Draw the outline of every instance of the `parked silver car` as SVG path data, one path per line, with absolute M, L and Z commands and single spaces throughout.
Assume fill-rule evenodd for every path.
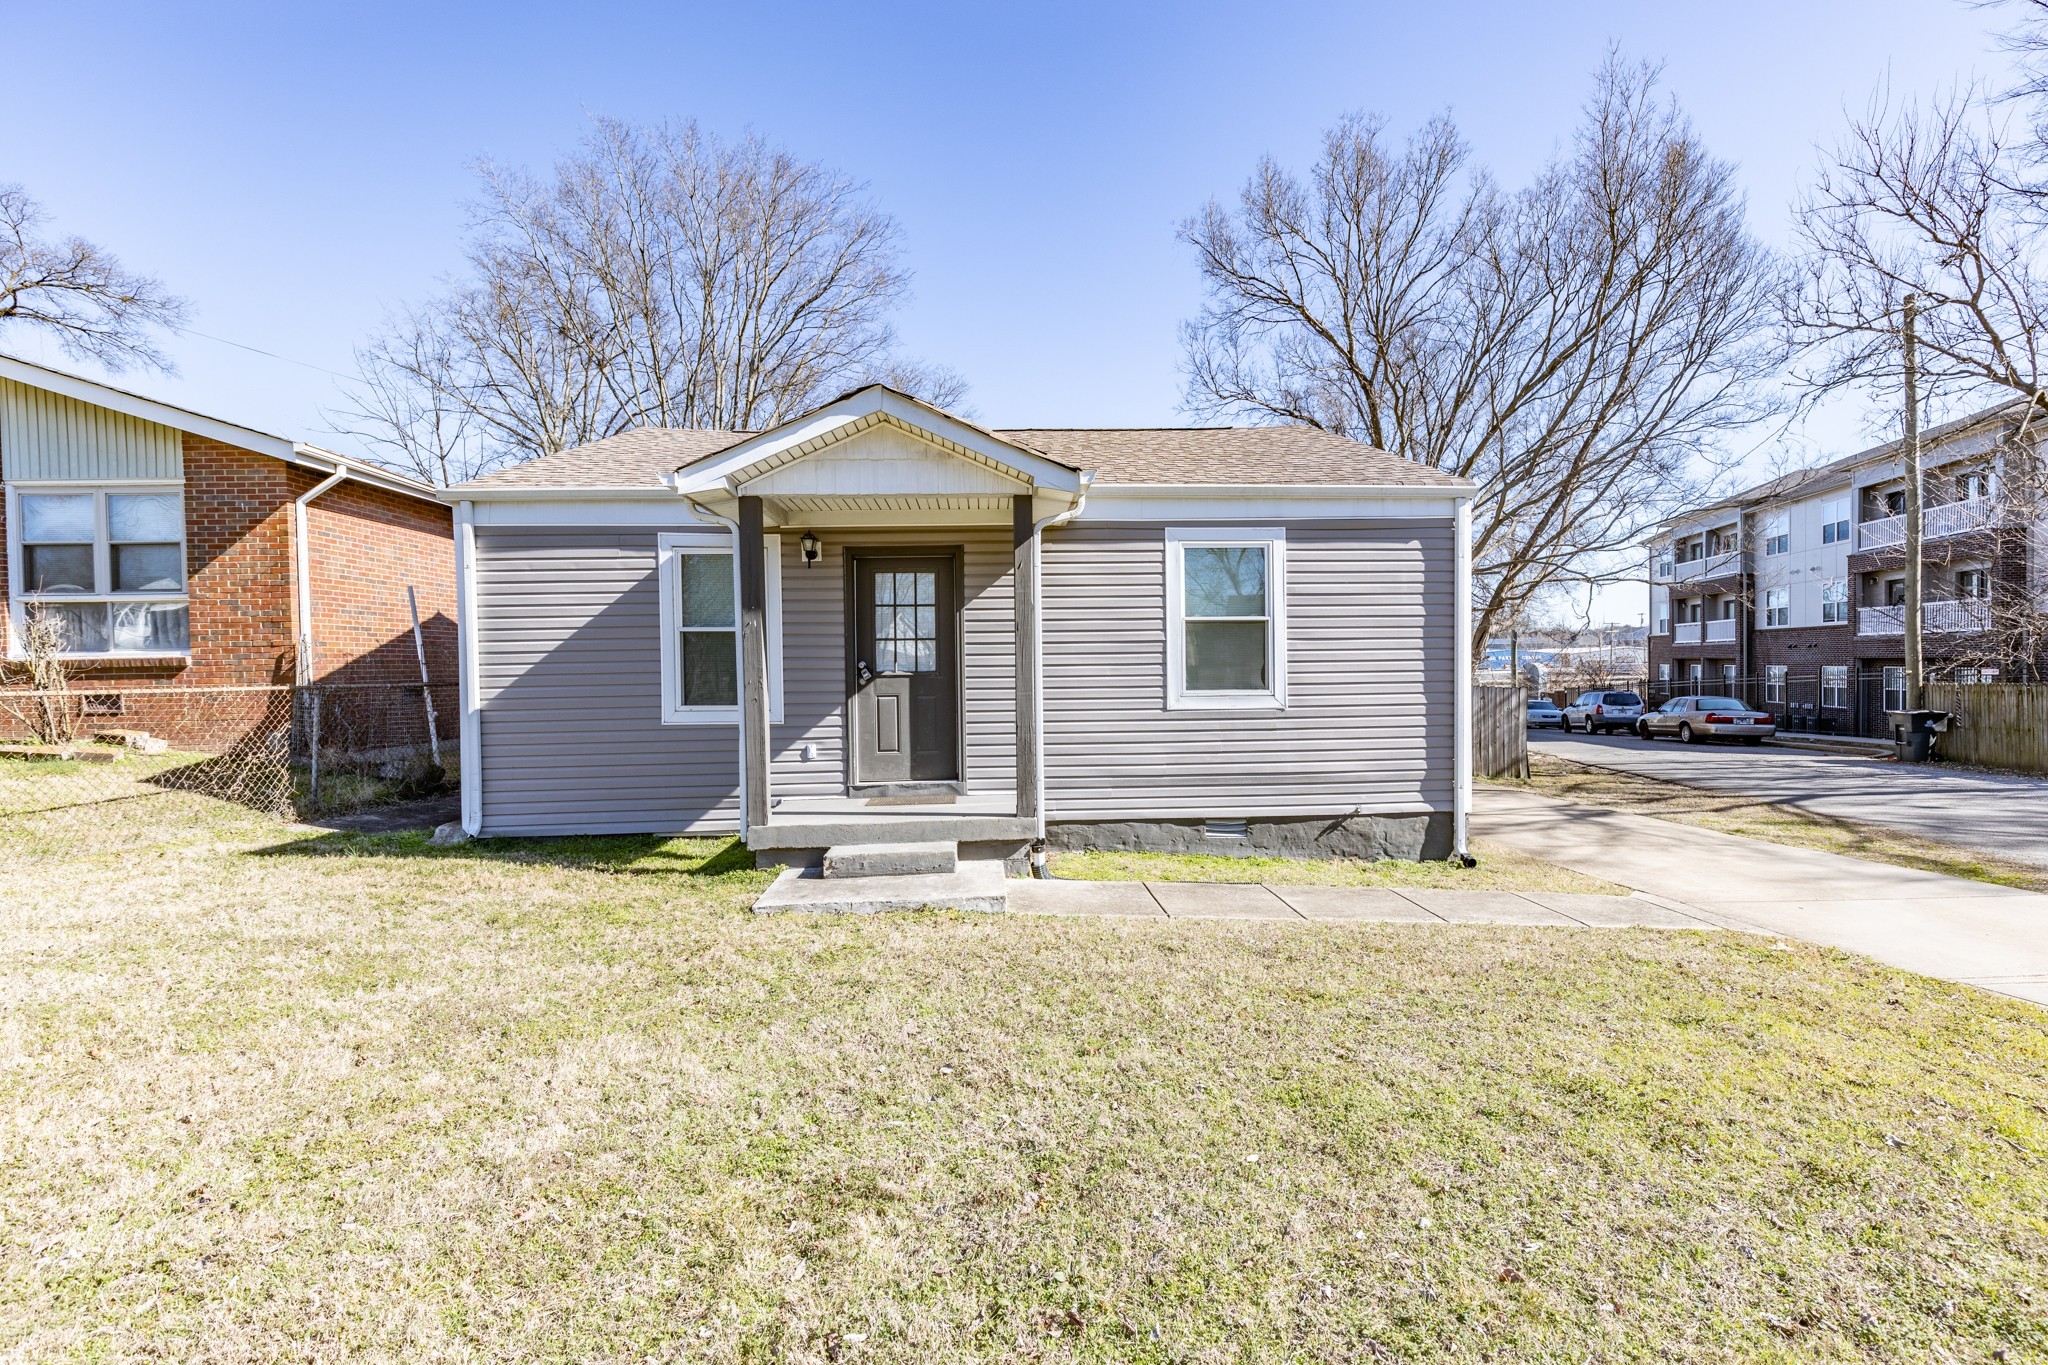
M 1601 690 L 1583 693 L 1563 709 L 1563 729 L 1569 732 L 1580 728 L 1591 735 L 1613 730 L 1631 731 L 1643 713 L 1643 700 L 1637 693 L 1626 691 Z
M 1528 700 L 1526 708 L 1526 725 L 1530 728 L 1563 728 L 1563 713 L 1555 704 L 1546 697 L 1533 697 Z
M 1738 739 L 1747 744 L 1757 745 L 1775 732 L 1774 716 L 1756 710 L 1736 699 L 1723 696 L 1676 697 L 1643 716 L 1636 724 L 1636 732 L 1646 740 L 1672 734 L 1689 743 L 1721 738 Z

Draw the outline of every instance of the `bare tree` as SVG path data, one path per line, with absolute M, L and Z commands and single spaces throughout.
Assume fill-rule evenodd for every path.
M 337 424 L 372 443 L 381 457 L 428 477 L 451 478 L 650 424 L 744 430 L 773 424 L 871 378 L 891 377 L 940 405 L 958 402 L 963 387 L 955 375 L 900 360 L 888 314 L 906 298 L 908 278 L 898 263 L 899 229 L 852 180 L 751 137 L 728 144 L 687 124 L 643 127 L 603 118 L 583 144 L 545 179 L 487 163 L 472 224 L 466 274 L 439 298 L 408 313 L 357 355 L 363 378 Z
M 31 610 L 26 613 L 17 636 L 17 659 L 0 662 L 0 682 L 26 683 L 26 690 L 0 698 L 0 713 L 8 716 L 44 744 L 68 744 L 76 739 L 80 717 L 69 691 L 70 676 L 63 652 L 71 646 L 62 620 L 52 612 Z
M 0 184 L 0 330 L 11 324 L 50 332 L 66 355 L 93 360 L 117 372 L 137 363 L 165 371 L 174 368 L 150 337 L 154 328 L 177 328 L 184 320 L 187 305 L 153 278 L 127 270 L 109 251 L 77 236 L 54 240 L 41 235 L 49 217 L 19 184 Z
M 1508 192 L 1476 168 L 1448 117 L 1435 119 L 1397 148 L 1378 119 L 1348 118 L 1326 136 L 1322 156 L 1305 183 L 1269 160 L 1258 167 L 1233 212 L 1213 202 L 1180 232 L 1198 254 L 1209 303 L 1185 329 L 1190 404 L 1197 412 L 1310 424 L 1344 433 L 1433 468 L 1472 477 L 1481 485 L 1474 505 L 1475 637 L 1480 642 L 1549 586 L 1601 575 L 1603 563 L 1695 488 L 1700 463 L 1724 436 L 1761 415 L 1778 278 L 1772 260 L 1747 232 L 1729 165 L 1709 157 L 1680 111 L 1657 95 L 1654 69 L 1609 59 L 1571 148 L 1520 191 Z

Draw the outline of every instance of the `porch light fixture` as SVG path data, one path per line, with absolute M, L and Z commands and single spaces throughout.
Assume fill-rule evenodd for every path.
M 820 543 L 817 537 L 811 531 L 806 531 L 801 537 L 799 543 L 803 560 L 807 568 L 818 560 L 820 552 Z

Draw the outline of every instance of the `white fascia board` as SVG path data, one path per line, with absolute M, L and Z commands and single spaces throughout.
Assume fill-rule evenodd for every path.
M 426 501 L 446 501 L 441 497 L 442 491 L 434 486 L 376 465 L 303 443 L 295 443 L 292 457 L 285 457 L 288 462 L 329 473 L 346 472 L 350 480 Z
M 294 463 L 295 445 L 290 440 L 180 408 L 90 380 L 0 354 L 0 377 L 181 431 L 187 432 Z
M 626 502 L 639 501 L 673 503 L 677 495 L 667 488 L 639 486 L 623 487 L 556 487 L 534 486 L 472 487 L 457 485 L 435 491 L 439 499 L 452 504 L 463 502 L 489 503 Z
M 1450 519 L 1460 502 L 1469 501 L 1475 490 L 1459 486 L 1420 487 L 1407 485 L 1096 485 L 1092 488 L 1077 521 L 1155 521 L 1181 519 L 1258 522 L 1280 520 L 1385 518 L 1408 519 Z
M 1084 483 L 1082 471 L 1002 440 L 943 411 L 881 387 L 871 387 L 749 439 L 689 468 L 679 477 L 679 492 L 706 492 L 726 487 L 728 480 L 755 465 L 871 416 L 885 415 L 915 430 L 922 430 L 970 450 L 988 460 L 1014 470 L 1042 489 L 1079 493 Z
M 695 525 L 701 521 L 683 500 L 670 494 L 658 499 L 593 499 L 492 501 L 472 503 L 474 524 L 487 527 L 542 526 L 588 527 L 638 527 L 675 528 Z

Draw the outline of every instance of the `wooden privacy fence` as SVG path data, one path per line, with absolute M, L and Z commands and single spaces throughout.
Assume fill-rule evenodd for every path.
M 1525 690 L 1516 686 L 1478 684 L 1473 686 L 1474 765 L 1476 776 L 1527 779 L 1529 775 Z
M 1936 751 L 1941 757 L 1960 762 L 2048 774 L 2048 685 L 1934 683 L 1924 688 L 1927 708 L 1953 713 L 1948 731 L 1937 738 Z

